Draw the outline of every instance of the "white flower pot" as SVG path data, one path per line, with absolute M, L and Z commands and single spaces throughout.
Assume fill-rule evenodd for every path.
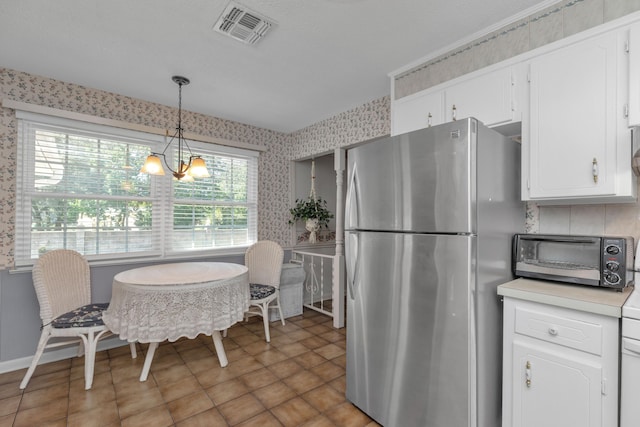
M 317 218 L 311 218 L 306 220 L 306 222 L 305 226 L 306 230 L 310 232 L 309 238 L 309 242 L 312 243 L 316 243 L 317 239 L 317 232 L 320 228 L 319 222 Z

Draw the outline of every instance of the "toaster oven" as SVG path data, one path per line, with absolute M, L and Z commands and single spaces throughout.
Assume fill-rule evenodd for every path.
M 605 287 L 620 290 L 629 285 L 633 284 L 634 242 L 632 237 L 559 235 L 543 234 L 515 234 L 513 242 L 513 271 L 515 276 L 550 280 L 576 284 Z

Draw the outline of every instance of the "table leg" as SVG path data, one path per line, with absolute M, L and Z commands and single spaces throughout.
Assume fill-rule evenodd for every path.
M 153 357 L 156 350 L 159 344 L 158 342 L 150 342 L 145 359 L 142 372 L 140 377 L 140 381 L 143 382 L 147 380 L 148 375 Z
M 220 333 L 219 331 L 212 331 L 212 337 L 214 345 L 221 367 L 225 367 L 228 365 L 228 361 L 226 355 L 223 345 Z

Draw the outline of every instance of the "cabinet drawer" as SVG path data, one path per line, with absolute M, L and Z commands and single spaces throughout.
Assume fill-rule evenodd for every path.
M 558 316 L 520 307 L 516 307 L 515 316 L 515 332 L 524 335 L 578 350 L 591 353 L 599 356 L 602 355 L 603 337 L 602 326 L 579 319 L 566 316 Z
M 629 318 L 622 318 L 622 336 L 631 338 L 636 339 L 640 339 L 640 320 L 633 319 Z

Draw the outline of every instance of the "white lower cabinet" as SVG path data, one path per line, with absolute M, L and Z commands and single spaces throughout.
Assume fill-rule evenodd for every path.
M 504 302 L 503 407 L 503 427 L 614 427 L 618 425 L 619 322 L 618 318 L 506 297 Z
M 602 368 L 579 358 L 552 351 L 547 351 L 539 346 L 516 341 L 513 344 L 513 353 L 514 363 L 512 371 L 513 378 L 517 379 L 513 384 L 513 426 L 529 427 L 552 426 L 601 426 L 602 402 L 601 396 Z

